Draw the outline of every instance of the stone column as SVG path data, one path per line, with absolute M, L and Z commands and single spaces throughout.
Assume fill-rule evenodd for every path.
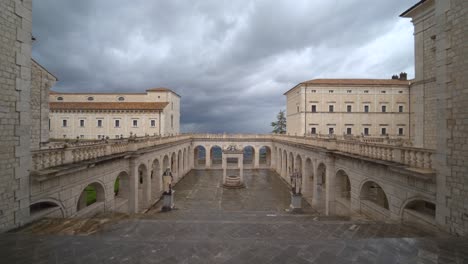
M 331 215 L 335 213 L 334 206 L 335 208 L 335 193 L 336 187 L 335 178 L 335 165 L 334 158 L 332 157 L 327 157 L 325 164 L 326 164 L 326 198 L 325 196 L 326 205 L 325 212 L 326 210 L 326 215 Z
M 135 159 L 131 158 L 129 162 L 130 163 L 130 167 L 129 169 L 130 173 L 129 178 L 129 185 L 130 189 L 129 194 L 129 213 L 137 213 L 138 211 L 138 168 L 137 168 Z
M 239 156 L 238 161 L 239 159 L 240 169 L 240 181 L 243 185 L 244 181 L 243 168 L 243 154 Z
M 206 153 L 205 154 L 206 165 L 206 169 L 212 168 L 211 167 L 211 146 L 208 150 L 207 146 L 205 149 Z
M 223 184 L 227 183 L 226 182 L 227 172 L 227 161 L 225 155 L 224 157 L 224 153 L 223 152 L 222 160 L 223 176 Z
M 309 185 L 308 187 L 309 182 L 309 178 L 307 174 L 306 165 L 306 160 L 304 156 L 301 156 L 302 162 L 302 169 L 301 173 L 302 175 L 302 193 L 306 195 L 309 189 Z
M 151 186 L 152 186 L 151 174 L 154 173 L 152 166 L 147 166 L 147 168 L 149 168 L 146 173 L 144 181 L 146 184 L 144 187 L 144 194 L 145 206 L 148 207 L 150 206 L 151 200 L 151 194 L 152 190 Z
M 259 150 L 261 149 L 257 149 L 253 148 L 254 149 L 253 156 L 254 154 L 253 160 L 254 158 L 254 169 L 258 169 L 259 167 L 259 161 L 260 155 Z

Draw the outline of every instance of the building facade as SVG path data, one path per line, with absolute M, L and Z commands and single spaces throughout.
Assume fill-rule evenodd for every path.
M 389 80 L 367 79 L 316 79 L 300 83 L 285 93 L 287 100 L 287 134 L 294 135 L 325 134 L 374 136 L 390 136 L 407 139 L 410 133 L 409 126 L 409 82 L 403 72 L 399 78 Z
M 49 97 L 50 101 L 50 137 L 54 139 L 105 139 L 126 138 L 132 136 L 161 135 L 163 136 L 180 134 L 180 96 L 169 89 L 163 88 L 148 89 L 145 93 L 75 93 L 63 93 L 51 92 Z

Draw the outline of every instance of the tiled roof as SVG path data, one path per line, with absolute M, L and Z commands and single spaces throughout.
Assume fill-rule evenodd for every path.
M 49 105 L 51 110 L 162 110 L 169 104 L 166 102 L 50 102 Z
M 409 87 L 410 82 L 409 80 L 387 79 L 316 79 L 307 81 L 300 83 L 283 94 L 285 94 L 297 87 L 303 84 L 311 85 L 336 86 L 378 86 L 382 85 L 389 86 L 401 86 L 408 85 Z

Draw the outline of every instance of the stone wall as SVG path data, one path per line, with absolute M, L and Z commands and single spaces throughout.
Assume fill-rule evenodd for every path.
M 29 170 L 31 166 L 30 139 L 31 124 L 30 109 L 31 75 L 31 42 L 32 20 L 32 0 L 1 0 L 0 5 L 0 34 L 3 38 L 0 42 L 0 143 L 0 231 L 7 230 L 20 225 L 29 217 Z
M 447 210 L 439 213 L 439 221 L 446 223 L 452 233 L 463 235 L 468 235 L 468 106 L 468 91 L 467 82 L 468 62 L 467 58 L 468 52 L 468 2 L 463 0 L 453 0 L 449 1 L 436 1 L 436 30 L 437 34 L 436 53 L 436 70 L 438 105 L 437 125 L 440 129 L 437 136 L 437 160 L 439 175 L 438 180 L 439 202 L 447 204 Z
M 31 123 L 32 127 L 31 134 L 31 149 L 33 150 L 40 149 L 41 145 L 49 141 L 49 93 L 50 89 L 55 83 L 57 79 L 33 59 L 32 63 L 31 104 Z

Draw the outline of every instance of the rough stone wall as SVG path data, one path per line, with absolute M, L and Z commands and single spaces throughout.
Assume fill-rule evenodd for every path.
M 31 99 L 31 123 L 32 127 L 31 134 L 31 149 L 35 150 L 40 148 L 41 144 L 49 141 L 49 94 L 50 88 L 56 83 L 56 78 L 48 72 L 36 62 L 32 60 L 32 76 Z
M 451 232 L 460 235 L 468 235 L 468 106 L 468 80 L 467 76 L 468 70 L 468 13 L 468 2 L 464 0 L 452 0 L 450 1 L 436 1 L 437 48 L 436 55 L 436 71 L 438 98 L 438 106 L 437 125 L 441 128 L 437 138 L 437 147 L 438 183 L 439 204 L 446 204 L 447 208 L 442 208 L 438 215 L 439 221 L 445 222 Z
M 1 0 L 0 5 L 0 34 L 1 38 L 0 45 L 0 174 L 0 232 L 18 226 L 27 221 L 29 214 L 29 170 L 31 166 L 30 140 L 31 120 L 29 115 L 30 109 L 31 63 L 32 0 Z

